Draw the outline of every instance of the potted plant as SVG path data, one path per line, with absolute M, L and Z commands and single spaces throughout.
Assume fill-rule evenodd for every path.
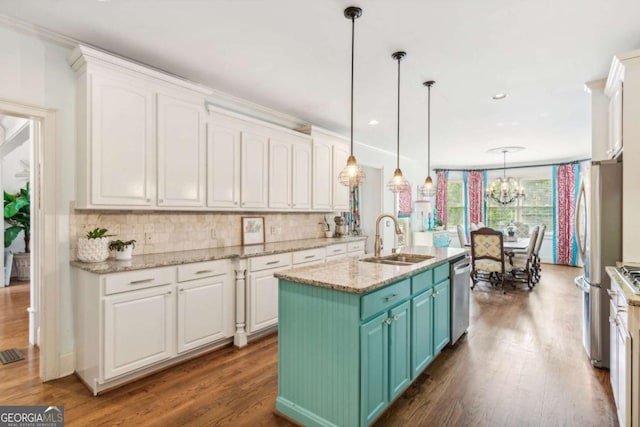
M 30 184 L 28 181 L 24 188 L 20 189 L 18 193 L 12 195 L 4 191 L 4 219 L 10 226 L 4 230 L 4 236 L 5 248 L 8 248 L 22 231 L 25 245 L 25 253 L 14 253 L 14 258 L 17 272 L 18 280 L 30 280 Z
M 135 247 L 135 240 L 124 241 L 120 240 L 110 241 L 108 248 L 112 251 L 115 251 L 115 256 L 116 260 L 130 260 L 132 256 L 132 252 Z
M 113 235 L 106 234 L 108 230 L 107 229 L 98 227 L 88 232 L 84 238 L 79 238 L 78 241 L 77 255 L 79 260 L 85 262 L 101 262 L 106 260 L 109 256 L 109 237 Z

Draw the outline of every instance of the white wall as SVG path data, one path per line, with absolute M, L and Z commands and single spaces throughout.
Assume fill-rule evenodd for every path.
M 69 207 L 75 193 L 74 77 L 66 59 L 71 50 L 44 39 L 0 24 L 0 55 L 2 62 L 0 69 L 0 98 L 8 101 L 29 104 L 57 110 L 56 131 L 58 152 L 56 161 L 57 177 L 56 183 L 58 250 L 58 270 L 57 278 L 60 288 L 60 305 L 59 352 L 64 353 L 73 351 L 72 308 L 70 283 L 69 252 Z

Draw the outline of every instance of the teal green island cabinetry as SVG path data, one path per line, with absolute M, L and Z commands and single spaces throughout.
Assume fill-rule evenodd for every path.
M 409 266 L 398 266 L 363 262 L 353 258 L 276 273 L 279 278 L 279 343 L 277 412 L 305 426 L 366 426 L 371 424 L 412 382 L 450 341 L 450 299 L 449 264 L 466 254 L 464 249 L 417 247 L 408 251 L 433 256 L 430 260 Z

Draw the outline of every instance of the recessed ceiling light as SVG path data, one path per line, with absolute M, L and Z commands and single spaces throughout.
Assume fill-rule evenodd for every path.
M 503 93 L 498 93 L 494 95 L 493 95 L 492 99 L 497 100 L 501 100 L 506 98 L 507 96 L 507 94 Z
M 372 126 L 378 125 L 380 123 L 375 119 L 371 119 L 368 124 Z

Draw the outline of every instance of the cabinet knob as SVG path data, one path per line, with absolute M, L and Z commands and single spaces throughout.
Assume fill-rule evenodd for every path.
M 147 197 L 146 202 L 150 203 L 152 201 L 150 200 L 152 199 L 148 198 Z
M 163 203 L 163 199 L 159 199 L 159 203 Z
M 184 292 L 184 288 L 180 288 L 179 290 L 180 292 Z
M 397 320 L 399 319 L 399 315 L 398 314 L 394 314 L 396 315 L 393 315 L 393 320 Z
M 392 321 L 392 319 L 390 318 L 386 318 L 384 321 L 385 324 L 390 325 Z

